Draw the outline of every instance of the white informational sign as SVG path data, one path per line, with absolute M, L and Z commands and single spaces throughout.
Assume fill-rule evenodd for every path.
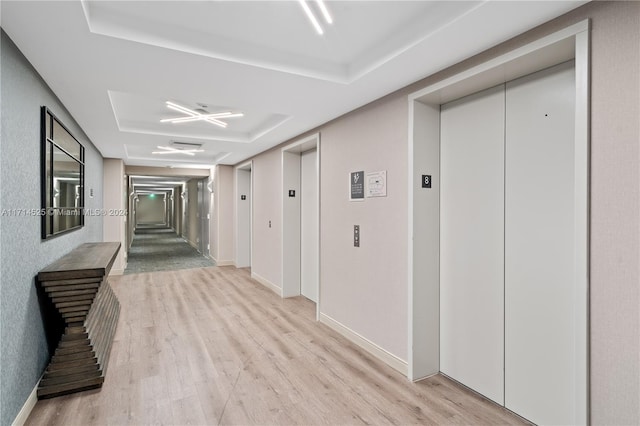
M 366 173 L 366 195 L 369 199 L 369 197 L 387 197 L 387 181 L 386 170 L 384 171 L 372 172 Z

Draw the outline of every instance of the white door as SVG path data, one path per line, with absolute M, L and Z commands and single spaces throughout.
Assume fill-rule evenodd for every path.
M 318 196 L 317 165 L 317 150 L 313 150 L 302 153 L 300 157 L 301 167 L 300 171 L 301 199 L 300 214 L 301 212 L 300 229 L 300 246 L 301 250 L 300 257 L 300 291 L 302 295 L 317 303 L 318 299 L 318 243 L 319 239 Z
M 586 346 L 576 343 L 588 325 L 576 322 L 577 301 L 584 298 L 580 277 L 576 271 L 576 214 L 574 207 L 578 191 L 585 189 L 576 187 L 576 170 L 574 146 L 575 98 L 574 63 L 568 62 L 442 106 L 441 113 L 441 290 L 441 371 L 535 423 L 544 424 L 577 424 L 582 417 L 586 369 L 578 369 L 576 361 L 586 358 Z
M 587 374 L 575 370 L 576 351 L 575 338 L 578 328 L 587 324 L 575 324 L 576 298 L 575 246 L 574 125 L 575 98 L 574 63 L 569 62 L 508 83 L 506 94 L 506 180 L 505 268 L 505 406 L 537 424 L 576 424 L 575 406 L 577 374 Z
M 440 362 L 442 372 L 500 404 L 504 403 L 503 346 L 504 285 L 504 84 L 447 104 L 441 107 L 441 156 L 440 313 Z

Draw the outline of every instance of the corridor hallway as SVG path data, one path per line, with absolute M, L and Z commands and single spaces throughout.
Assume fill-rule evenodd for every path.
M 122 307 L 103 388 L 38 401 L 25 425 L 31 426 L 102 425 L 358 425 L 366 424 L 526 425 L 525 420 L 440 374 L 415 383 L 315 319 L 315 304 L 304 297 L 281 298 L 266 287 L 252 280 L 248 270 L 225 266 L 114 277 L 109 279 Z
M 128 256 L 128 262 L 124 274 L 131 274 L 147 272 L 198 268 L 215 266 L 214 262 L 201 254 L 182 238 L 178 236 L 174 230 L 165 226 L 151 226 L 140 225 L 136 228 L 134 238 Z

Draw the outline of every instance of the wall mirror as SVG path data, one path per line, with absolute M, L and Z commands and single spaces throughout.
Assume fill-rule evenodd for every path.
M 42 216 L 42 238 L 47 239 L 75 229 L 78 229 L 84 225 L 84 148 L 78 141 L 47 107 L 43 106 L 41 110 L 41 180 Z

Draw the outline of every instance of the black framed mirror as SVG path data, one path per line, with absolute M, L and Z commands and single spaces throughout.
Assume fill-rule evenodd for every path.
M 84 225 L 84 147 L 45 105 L 41 109 L 41 180 L 42 216 L 42 239 L 46 239 L 80 228 Z

